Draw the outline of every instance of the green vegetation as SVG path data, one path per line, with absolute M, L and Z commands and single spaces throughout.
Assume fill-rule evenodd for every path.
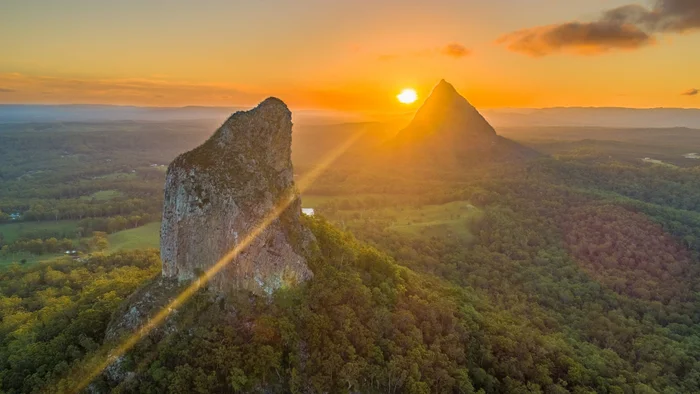
M 153 222 L 137 228 L 120 231 L 110 235 L 108 238 L 110 246 L 109 252 L 114 252 L 128 250 L 152 248 L 159 248 L 160 242 L 160 222 Z
M 101 175 L 95 178 L 102 180 L 137 180 L 138 178 L 137 174 L 131 172 L 127 173 L 119 172 L 115 172 L 117 173 L 112 173 L 104 175 Z
M 83 197 L 90 200 L 94 199 L 98 201 L 106 201 L 118 198 L 124 196 L 121 192 L 117 190 L 101 190 L 103 191 L 98 191 L 94 193 L 89 196 Z
M 0 245 L 14 242 L 20 239 L 49 238 L 51 237 L 62 238 L 75 238 L 78 225 L 78 221 L 66 220 L 59 221 L 25 222 L 18 222 L 4 223 L 0 224 L 0 234 L 2 234 Z
M 467 240 L 472 238 L 469 228 L 470 224 L 478 220 L 481 215 L 480 210 L 466 201 L 455 201 L 443 204 L 436 204 L 418 205 L 404 203 L 386 207 L 383 202 L 392 200 L 396 197 L 375 195 L 370 198 L 349 199 L 343 198 L 327 198 L 325 203 L 317 205 L 319 212 L 329 218 L 337 225 L 351 229 L 361 228 L 369 223 L 380 225 L 389 230 L 416 236 L 456 236 Z
M 97 254 L 83 263 L 66 258 L 25 268 L 14 266 L 0 273 L 0 381 L 3 392 L 34 392 L 67 373 L 71 365 L 99 347 L 112 313 L 140 284 L 158 274 L 160 270 L 159 258 L 155 251 L 133 251 L 106 256 Z
M 40 262 L 47 261 L 51 261 L 55 259 L 63 257 L 65 253 L 59 253 L 43 254 L 39 255 L 28 252 L 18 252 L 20 253 L 1 255 L 0 253 L 0 271 L 4 270 L 10 267 L 11 265 L 16 263 L 22 265 L 32 265 Z
M 305 194 L 301 196 L 301 198 L 303 207 L 315 208 L 322 204 L 327 203 L 327 202 L 338 198 L 337 196 L 332 196 L 310 195 Z
M 479 210 L 469 203 L 462 201 L 457 201 L 440 205 L 428 205 L 414 209 L 407 209 L 395 208 L 386 210 L 396 217 L 395 224 L 391 225 L 389 229 L 416 235 L 424 234 L 430 236 L 436 236 L 455 235 L 461 237 L 471 237 L 469 230 L 469 225 L 480 218 Z
M 552 141 L 545 130 L 515 136 L 553 155 L 527 163 L 477 168 L 451 173 L 427 169 L 362 170 L 357 152 L 333 165 L 303 196 L 303 206 L 315 208 L 317 217 L 304 219 L 318 239 L 318 250 L 308 253 L 314 279 L 265 299 L 236 292 L 221 298 L 201 290 L 160 328 L 141 340 L 111 372 L 135 372 L 131 379 L 115 379 L 113 373 L 100 375 L 90 389 L 115 392 L 564 393 L 700 393 L 700 168 L 697 161 L 680 157 L 696 137 L 687 130 L 648 132 L 615 131 L 606 135 L 619 141 L 580 141 L 588 132 L 571 132 L 569 141 Z M 66 223 L 66 231 L 82 231 L 82 245 L 95 254 L 85 260 L 61 258 L 47 263 L 11 265 L 0 271 L 0 390 L 7 393 L 68 391 L 83 376 L 95 355 L 106 354 L 117 341 L 107 333 L 108 321 L 125 316 L 133 304 L 125 299 L 135 290 L 155 293 L 159 264 L 156 250 L 128 250 L 157 246 L 163 175 L 160 169 L 147 172 L 151 163 L 164 163 L 202 136 L 176 130 L 134 133 L 137 143 L 99 131 L 89 132 L 58 132 L 49 149 L 31 130 L 0 138 L 0 144 L 10 141 L 20 153 L 0 153 L 0 176 L 7 187 L 0 191 L 0 208 L 6 214 L 18 211 L 43 220 L 0 224 L 5 239 L 20 240 L 19 225 L 36 232 Z M 113 198 L 83 200 L 79 197 L 115 190 Z M 67 222 L 50 221 L 54 209 L 77 220 Z M 50 152 L 26 161 L 35 144 Z M 644 163 L 646 156 L 678 167 Z M 675 146 L 669 132 L 685 135 Z M 65 189 L 54 177 L 70 183 Z

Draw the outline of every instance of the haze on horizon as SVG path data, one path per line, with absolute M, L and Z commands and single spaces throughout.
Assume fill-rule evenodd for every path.
M 292 108 L 369 112 L 404 112 L 416 106 L 399 103 L 394 97 L 404 88 L 413 88 L 424 98 L 441 77 L 451 81 L 476 107 L 547 107 L 570 106 L 664 107 L 700 108 L 700 51 L 700 2 L 693 0 L 533 0 L 529 1 L 495 0 L 490 2 L 443 0 L 428 3 L 414 0 L 375 2 L 366 0 L 329 2 L 319 0 L 250 2 L 204 1 L 104 1 L 66 0 L 59 4 L 35 1 L 5 2 L 0 13 L 0 103 L 82 103 L 162 106 L 247 106 L 273 94 L 285 100 Z

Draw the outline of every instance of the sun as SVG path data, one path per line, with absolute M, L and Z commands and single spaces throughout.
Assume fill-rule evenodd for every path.
M 400 94 L 397 95 L 397 99 L 402 103 L 406 104 L 410 104 L 416 101 L 418 97 L 417 93 L 414 89 L 406 88 L 408 89 L 403 89 Z

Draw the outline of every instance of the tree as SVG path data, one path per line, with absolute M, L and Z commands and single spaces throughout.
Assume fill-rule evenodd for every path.
M 47 253 L 55 253 L 59 251 L 58 241 L 57 239 L 52 237 L 44 241 L 44 243 L 45 249 Z
M 61 250 L 72 250 L 74 247 L 73 242 L 71 239 L 65 238 L 61 240 L 60 239 L 58 247 L 60 251 Z
M 92 245 L 93 249 L 100 251 L 103 251 L 109 248 L 109 243 L 107 237 L 107 233 L 97 231 L 93 233 L 92 241 Z
M 129 217 L 129 220 L 134 228 L 137 227 L 138 227 L 139 223 L 142 219 L 141 216 L 137 215 L 133 215 Z
M 229 383 L 232 390 L 236 393 L 243 391 L 248 381 L 244 371 L 239 368 L 232 368 L 228 378 Z
M 43 254 L 45 251 L 44 241 L 40 239 L 35 239 L 28 241 L 26 245 L 26 250 L 31 253 L 37 255 Z

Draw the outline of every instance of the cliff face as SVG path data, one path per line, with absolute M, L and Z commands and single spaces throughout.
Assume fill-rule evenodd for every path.
M 162 275 L 167 278 L 192 279 L 208 269 L 243 240 L 280 204 L 292 200 L 287 208 L 210 282 L 210 287 L 223 292 L 233 289 L 246 289 L 259 293 L 269 293 L 280 287 L 306 280 L 312 276 L 302 252 L 314 241 L 313 236 L 300 222 L 301 203 L 294 185 L 291 158 L 291 113 L 283 102 L 275 98 L 268 98 L 252 110 L 233 114 L 204 144 L 177 157 L 167 170 L 161 240 Z

